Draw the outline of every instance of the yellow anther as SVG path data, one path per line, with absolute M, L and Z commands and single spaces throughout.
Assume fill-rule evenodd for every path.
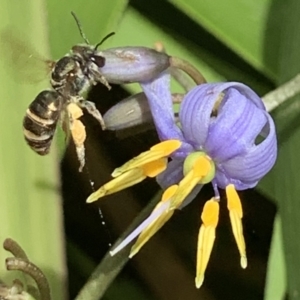
M 215 165 L 213 161 L 205 152 L 201 151 L 197 151 L 189 154 L 185 159 L 183 167 L 183 171 L 184 175 L 186 175 L 192 170 L 194 170 L 194 176 L 197 177 L 201 178 L 201 183 L 204 184 L 209 182 L 214 178 L 215 174 Z
M 131 258 L 139 252 L 139 251 L 160 228 L 170 219 L 174 212 L 175 211 L 166 211 L 159 217 L 140 234 L 136 242 L 133 246 L 130 253 L 129 257 Z
M 162 158 L 157 160 L 146 164 L 140 167 L 143 169 L 144 175 L 151 178 L 155 177 L 162 172 L 167 168 L 168 159 L 166 158 Z
M 200 288 L 203 282 L 204 278 L 205 271 L 211 254 L 215 239 L 215 235 L 216 227 L 218 223 L 219 213 L 219 203 L 213 198 L 205 203 L 201 217 L 203 224 L 201 225 L 198 237 L 197 258 L 197 265 L 195 283 L 197 288 Z
M 163 212 L 146 227 L 141 233 L 138 238 L 136 242 L 133 246 L 130 253 L 129 257 L 131 258 L 132 257 L 139 252 L 139 251 L 152 236 L 170 219 L 174 212 L 174 210 L 172 211 L 166 208 Z M 176 192 L 178 188 L 178 186 L 177 185 L 173 185 L 168 188 L 164 193 L 162 197 L 162 199 L 155 208 L 153 212 L 154 212 L 158 210 L 168 201 L 173 197 Z
M 158 144 L 157 144 L 150 148 L 150 151 L 159 151 L 163 152 L 165 156 L 167 156 L 174 152 L 175 150 L 179 149 L 182 143 L 178 140 L 167 140 L 162 142 Z
M 193 190 L 196 185 L 198 184 L 199 180 L 198 178 L 194 178 L 188 174 L 179 184 L 178 189 L 171 202 L 170 209 L 171 210 L 178 209 L 192 190 Z M 183 182 L 185 178 L 190 179 Z
M 111 194 L 124 189 L 142 181 L 147 177 L 155 177 L 165 170 L 167 167 L 168 160 L 167 156 L 173 152 L 181 146 L 181 142 L 178 140 L 169 140 L 160 143 L 152 147 L 150 150 L 143 153 L 129 161 L 119 168 L 115 169 L 115 170 L 112 174 L 113 180 L 112 180 L 101 187 L 95 192 L 91 194 L 87 200 L 88 203 L 93 202 L 102 197 L 106 195 Z
M 211 159 L 207 156 L 200 156 L 195 162 L 193 167 L 194 173 L 194 177 L 198 177 L 200 178 L 204 177 L 211 171 L 212 167 L 211 163 L 212 163 Z
M 239 218 L 243 218 L 243 214 L 241 202 L 238 194 L 233 184 L 229 184 L 226 188 L 226 193 L 228 201 L 228 202 L 227 206 L 229 211 L 234 210 L 238 213 Z M 230 198 L 230 202 L 229 200 Z
M 203 225 L 207 227 L 210 226 L 214 227 L 216 228 L 218 223 L 219 215 L 219 203 L 214 199 L 216 198 L 212 198 L 212 199 L 206 202 L 202 213 L 201 216 L 202 222 L 203 220 Z
M 205 155 L 203 156 L 199 156 L 194 162 L 192 169 L 186 174 L 184 178 L 180 181 L 178 190 L 171 203 L 170 210 L 175 209 L 177 209 L 183 202 L 188 195 L 194 188 L 198 183 L 200 183 L 202 178 L 206 176 L 211 169 L 211 161 L 209 157 Z
M 178 185 L 173 185 L 169 187 L 164 191 L 164 192 L 162 196 L 161 202 L 165 202 L 172 198 L 174 196 L 178 189 Z
M 241 261 L 240 261 L 242 269 L 247 267 L 246 247 L 244 238 L 243 233 L 243 228 L 241 218 L 242 220 L 243 215 L 241 202 L 233 184 L 231 184 L 226 187 L 226 192 L 228 204 L 228 207 L 230 218 L 232 229 L 237 246 L 241 257 Z
M 160 143 L 154 146 L 148 151 L 142 153 L 136 157 L 126 163 L 122 166 L 114 170 L 113 174 L 112 172 L 112 177 L 116 177 L 125 172 L 131 169 L 143 166 L 144 165 L 162 158 L 168 157 L 169 155 L 175 151 L 181 146 L 181 142 L 178 140 L 169 140 Z
M 135 168 L 137 169 L 129 170 L 129 171 L 110 181 L 101 187 L 96 191 L 89 196 L 86 202 L 89 203 L 93 202 L 106 195 L 108 195 L 119 191 L 138 183 L 147 177 L 144 174 L 144 173 L 143 169 L 139 168 Z

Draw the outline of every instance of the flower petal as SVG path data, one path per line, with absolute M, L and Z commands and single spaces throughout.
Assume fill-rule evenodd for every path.
M 267 122 L 265 111 L 258 107 L 252 102 L 237 90 L 233 88 L 229 88 L 224 91 L 225 95 L 216 117 L 211 119 L 211 123 L 209 127 L 207 138 L 204 145 L 205 151 L 213 158 L 215 162 L 220 162 L 225 161 L 239 155 L 245 154 L 253 145 L 257 136 L 259 135 Z
M 171 139 L 175 139 L 179 140 L 183 142 L 182 146 L 176 152 L 175 157 L 185 157 L 192 149 L 191 145 L 185 142 L 183 135 L 180 129 L 177 125 L 174 118 L 172 99 L 170 89 L 170 75 L 165 73 L 164 73 L 155 79 L 149 82 L 141 84 L 142 87 L 148 99 L 150 107 L 154 121 L 159 137 L 161 141 Z
M 105 57 L 105 65 L 100 69 L 101 73 L 106 79 L 110 83 L 120 84 L 134 82 L 143 82 L 151 80 L 169 67 L 170 63 L 168 55 L 162 52 L 159 52 L 153 49 L 144 47 L 119 47 L 117 48 L 112 48 L 101 51 L 101 56 Z
M 277 154 L 277 142 L 274 122 L 269 114 L 265 112 L 269 127 L 269 133 L 265 140 L 263 140 L 259 145 L 253 145 L 247 152 L 247 154 L 235 157 L 223 163 L 217 165 L 217 170 L 215 179 L 219 187 L 224 188 L 229 184 L 233 183 L 237 190 L 241 190 L 254 187 L 257 183 L 273 166 L 276 160 Z
M 216 162 L 216 174 L 215 181 L 219 187 L 224 188 L 231 183 L 239 190 L 254 187 L 261 178 L 271 169 L 275 162 L 277 154 L 277 149 L 275 127 L 272 119 L 265 109 L 262 101 L 251 89 L 244 85 L 239 83 L 231 82 L 232 83 L 203 84 L 198 86 L 188 93 L 184 99 L 181 107 L 180 118 L 182 128 L 186 141 L 193 145 L 198 150 L 203 150 Z M 269 131 L 266 138 L 259 144 L 257 139 L 264 137 L 267 128 Z
M 177 184 L 182 180 L 183 176 L 183 164 L 184 160 L 182 159 L 174 159 L 168 163 L 167 168 L 164 172 L 160 173 L 156 178 L 157 181 L 163 190 L 167 189 L 168 187 L 172 185 Z
M 220 99 L 220 95 L 228 88 L 234 88 L 237 90 L 243 95 L 248 98 L 257 106 L 262 109 L 264 109 L 264 105 L 260 98 L 248 87 L 243 84 L 235 82 L 230 82 L 228 83 L 201 84 L 190 91 L 185 97 L 182 103 L 179 116 L 186 141 L 194 145 L 196 150 L 202 150 L 205 144 L 208 135 L 208 131 L 211 121 L 211 116 L 215 103 Z

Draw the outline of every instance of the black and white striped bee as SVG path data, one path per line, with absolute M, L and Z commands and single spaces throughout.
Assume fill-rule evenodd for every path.
M 50 82 L 52 89 L 43 91 L 39 93 L 27 109 L 23 122 L 23 130 L 25 139 L 28 145 L 39 155 L 45 155 L 49 153 L 54 134 L 59 120 L 67 117 L 69 129 L 75 145 L 80 165 L 79 171 L 81 171 L 85 163 L 85 152 L 84 143 L 86 135 L 84 126 L 78 118 L 83 115 L 82 108 L 86 109 L 88 113 L 98 120 L 102 128 L 105 129 L 105 125 L 100 112 L 96 109 L 95 104 L 83 98 L 82 94 L 88 90 L 91 86 L 100 83 L 104 84 L 110 90 L 110 85 L 101 73 L 100 68 L 105 65 L 105 60 L 98 48 L 103 42 L 114 33 L 109 34 L 99 43 L 95 46 L 90 45 L 82 30 L 80 23 L 73 11 L 72 13 L 81 34 L 86 43 L 73 46 L 70 52 L 56 62 L 47 61 L 48 66 L 51 65 L 51 75 Z

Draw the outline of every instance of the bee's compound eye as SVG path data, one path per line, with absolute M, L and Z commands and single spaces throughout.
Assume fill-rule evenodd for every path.
M 103 67 L 105 64 L 105 58 L 103 56 L 95 55 L 91 57 L 91 60 L 99 67 Z

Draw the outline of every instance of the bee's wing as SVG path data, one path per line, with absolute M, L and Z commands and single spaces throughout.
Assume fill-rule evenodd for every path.
M 32 83 L 36 83 L 46 79 L 49 73 L 55 64 L 55 61 L 50 60 L 46 59 L 36 52 L 33 47 L 22 39 L 20 35 L 16 32 L 18 31 L 8 28 L 0 31 L 0 41 L 1 45 L 0 49 L 1 55 L 7 62 L 17 80 L 23 82 Z
M 64 143 L 67 144 L 68 144 L 71 136 L 70 127 L 70 118 L 68 113 L 66 109 L 62 109 L 60 117 L 60 127 L 62 132 L 60 133 L 63 134 L 64 134 Z

